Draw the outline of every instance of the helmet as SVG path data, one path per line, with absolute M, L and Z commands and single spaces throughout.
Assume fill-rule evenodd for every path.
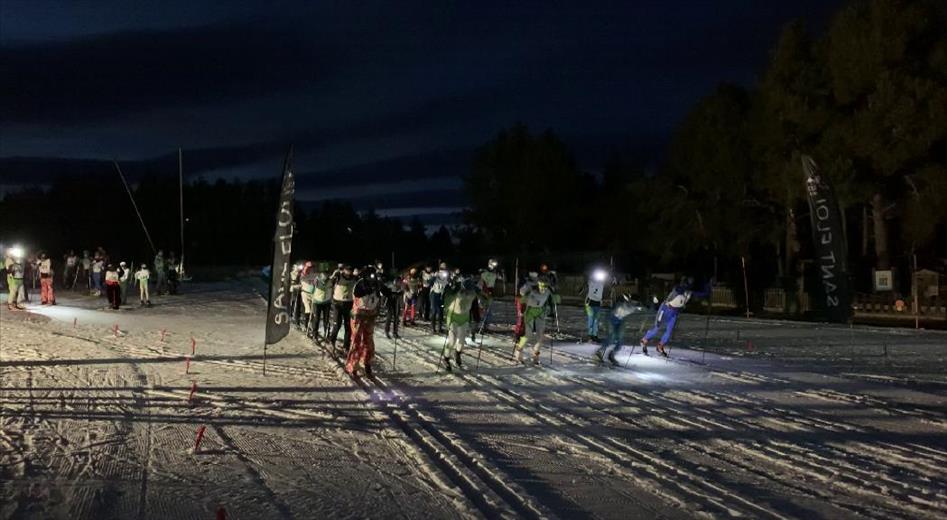
M 148 266 L 144 263 L 142 263 L 140 267 L 142 269 L 146 269 L 147 267 Z
M 125 267 L 127 266 L 126 262 L 122 261 L 119 264 L 120 267 Z
M 409 274 L 412 276 L 416 275 L 417 271 L 417 269 L 413 267 L 409 270 Z
M 439 265 L 439 269 L 447 269 L 447 265 L 446 262 L 441 262 Z
M 495 269 L 498 265 L 498 263 L 496 259 L 492 258 L 490 258 L 487 263 L 487 267 L 490 271 L 491 270 Z
M 549 268 L 547 264 L 543 263 L 540 267 L 540 271 L 544 273 L 549 271 Z

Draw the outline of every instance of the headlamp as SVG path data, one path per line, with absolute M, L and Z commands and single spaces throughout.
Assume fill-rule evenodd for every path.
M 13 257 L 17 259 L 21 259 L 24 257 L 25 253 L 24 249 L 20 246 L 13 246 L 8 249 L 8 253 Z
M 599 282 L 603 282 L 607 279 L 608 273 L 602 269 L 598 269 L 593 272 L 592 279 Z

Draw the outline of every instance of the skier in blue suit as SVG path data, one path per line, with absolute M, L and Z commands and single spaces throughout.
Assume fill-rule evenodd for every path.
M 680 313 L 692 297 L 704 298 L 710 295 L 712 288 L 713 280 L 708 281 L 707 285 L 700 292 L 693 289 L 694 279 L 686 276 L 669 294 L 660 306 L 655 319 L 654 326 L 647 331 L 641 340 L 641 344 L 644 354 L 648 355 L 647 346 L 649 341 L 655 337 L 663 325 L 665 330 L 657 347 L 658 352 L 663 356 L 668 357 L 665 347 L 671 339 L 676 322 Z

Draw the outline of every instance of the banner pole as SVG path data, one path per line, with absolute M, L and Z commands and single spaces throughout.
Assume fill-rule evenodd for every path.
M 741 260 L 743 276 L 745 297 L 746 307 L 746 318 L 749 319 L 750 317 L 750 305 L 748 293 L 748 283 L 747 278 L 745 257 L 741 255 Z

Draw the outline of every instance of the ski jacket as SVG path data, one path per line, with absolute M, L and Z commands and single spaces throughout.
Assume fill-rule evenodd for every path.
M 78 262 L 78 257 L 74 255 L 71 255 L 66 257 L 66 265 L 69 267 L 74 267 Z
M 123 269 L 119 268 L 120 278 L 120 282 L 124 284 L 127 283 L 131 275 L 131 273 L 130 269 Z
M 163 255 L 156 255 L 156 256 L 154 260 L 154 264 L 156 271 L 161 272 L 165 269 L 165 261 Z
M 92 260 L 90 257 L 86 256 L 82 258 L 82 263 L 84 270 L 88 271 L 91 268 Z
M 420 289 L 421 285 L 421 280 L 416 276 L 413 277 L 407 274 L 403 279 L 402 283 L 405 297 L 409 298 L 413 298 L 417 294 Z
M 14 260 L 12 264 L 7 267 L 7 271 L 13 279 L 22 280 L 25 275 L 25 267 L 23 263 L 19 261 Z
M 333 278 L 334 285 L 332 297 L 334 301 L 345 302 L 353 301 L 353 288 L 356 282 L 355 277 L 346 277 L 339 274 Z
M 41 278 L 47 278 L 52 276 L 52 263 L 51 259 L 47 258 L 47 259 L 40 261 L 38 270 Z
M 434 282 L 435 274 L 424 270 L 421 274 L 422 287 L 429 289 L 431 288 Z
M 356 282 L 352 290 L 354 296 L 353 305 L 353 316 L 364 317 L 377 316 L 381 302 L 381 296 L 374 281 L 369 281 L 364 279 Z
M 601 303 L 604 295 L 605 282 L 596 280 L 590 279 L 587 286 L 587 299 L 593 301 Z
M 480 277 L 480 284 L 481 290 L 485 295 L 490 296 L 492 295 L 496 285 L 496 283 L 501 277 L 494 271 L 486 270 L 481 272 Z
M 312 302 L 315 304 L 322 304 L 327 302 L 330 300 L 329 295 L 329 290 L 330 280 L 323 274 L 317 274 L 312 280 L 313 287 L 312 298 Z
M 539 308 L 548 306 L 554 303 L 552 298 L 553 293 L 549 287 L 541 291 L 537 285 L 526 283 L 520 290 L 522 300 L 528 308 L 533 307 Z
M 316 273 L 312 272 L 301 275 L 299 280 L 300 282 L 301 292 L 312 295 L 315 289 L 314 281 L 316 277 Z
M 105 274 L 105 281 L 106 285 L 118 285 L 120 278 L 118 271 L 114 270 L 108 270 Z
M 98 259 L 92 262 L 92 272 L 94 273 L 98 273 L 103 271 L 105 267 L 104 265 L 104 261 L 100 259 Z
M 664 305 L 669 309 L 676 312 L 684 308 L 691 298 L 695 296 L 700 298 L 707 297 L 710 293 L 711 288 L 709 282 L 706 287 L 700 291 L 695 291 L 682 286 L 677 286 L 672 290 L 664 301 Z
M 436 276 L 434 278 L 433 284 L 431 287 L 431 292 L 439 294 L 443 294 L 451 282 L 451 272 L 445 269 L 437 270 Z
M 135 274 L 135 279 L 141 283 L 147 283 L 150 277 L 150 271 L 147 269 L 139 269 Z
M 476 306 L 477 298 L 477 293 L 473 290 L 461 290 L 449 292 L 446 298 L 445 308 L 446 322 L 448 326 L 454 324 L 459 325 L 463 325 L 470 322 L 473 314 L 473 319 L 479 322 L 479 312 Z

